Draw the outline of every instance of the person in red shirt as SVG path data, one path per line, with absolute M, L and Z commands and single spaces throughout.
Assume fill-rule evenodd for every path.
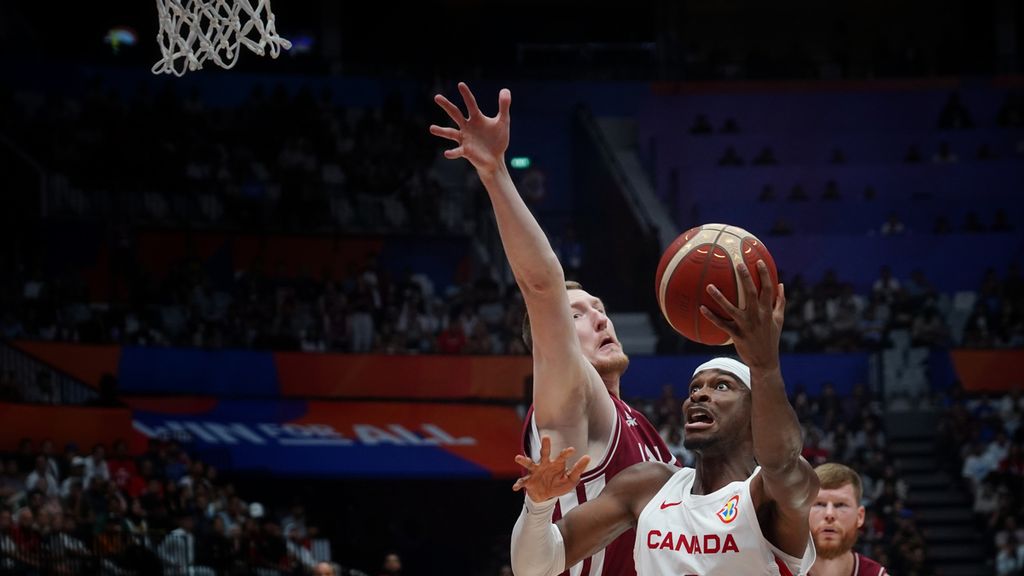
M 810 569 L 809 576 L 888 576 L 886 569 L 875 561 L 853 550 L 860 528 L 864 525 L 865 509 L 861 504 L 862 484 L 858 474 L 849 467 L 834 463 L 827 463 L 814 468 L 820 484 L 819 492 L 809 514 L 809 521 L 818 558 Z
M 106 461 L 110 475 L 110 480 L 122 491 L 129 494 L 133 498 L 138 496 L 144 490 L 144 485 L 140 477 L 134 460 L 128 453 L 127 443 L 122 439 L 117 439 L 114 444 L 112 457 Z

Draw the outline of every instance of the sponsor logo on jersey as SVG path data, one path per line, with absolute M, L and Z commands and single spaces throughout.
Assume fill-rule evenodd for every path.
M 728 524 L 735 520 L 738 515 L 738 505 L 740 496 L 738 494 L 731 497 L 720 510 L 716 513 L 719 519 L 724 523 Z
M 663 533 L 659 530 L 649 530 L 647 537 L 647 544 L 649 549 L 667 549 L 688 554 L 715 554 L 738 553 L 739 549 L 733 536 L 729 534 L 722 536 L 717 534 L 687 535 L 670 531 Z
M 663 501 L 660 507 L 663 510 L 667 508 L 679 505 L 683 502 L 681 501 L 675 502 L 671 502 Z

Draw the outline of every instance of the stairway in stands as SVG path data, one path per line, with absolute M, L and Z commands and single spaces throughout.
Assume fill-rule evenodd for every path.
M 886 423 L 889 455 L 901 476 L 908 484 L 907 506 L 913 511 L 915 519 L 926 540 L 928 558 L 939 576 L 984 576 L 992 574 L 992 567 L 986 564 L 986 539 L 992 536 L 979 533 L 975 526 L 972 511 L 972 497 L 949 472 L 960 467 L 948 465 L 948 459 L 958 457 L 951 447 L 937 445 L 937 414 L 932 411 L 890 411 Z

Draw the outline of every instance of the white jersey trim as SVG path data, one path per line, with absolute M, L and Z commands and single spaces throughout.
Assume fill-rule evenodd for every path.
M 816 559 L 816 551 L 814 547 L 812 535 L 808 531 L 808 536 L 807 545 L 805 549 L 804 556 L 799 558 L 791 555 L 783 551 L 776 546 L 765 537 L 761 528 L 759 521 L 751 522 L 753 527 L 761 539 L 778 559 L 785 563 L 794 575 L 800 575 L 807 574 Z M 748 479 L 748 483 L 760 473 L 761 467 L 757 466 L 754 471 Z M 748 499 L 747 504 L 756 517 L 756 511 L 753 507 L 752 499 Z

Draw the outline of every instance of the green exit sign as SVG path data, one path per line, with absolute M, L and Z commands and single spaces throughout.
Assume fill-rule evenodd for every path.
M 526 169 L 530 167 L 531 163 L 531 159 L 528 157 L 512 157 L 510 161 L 511 167 L 515 169 Z

